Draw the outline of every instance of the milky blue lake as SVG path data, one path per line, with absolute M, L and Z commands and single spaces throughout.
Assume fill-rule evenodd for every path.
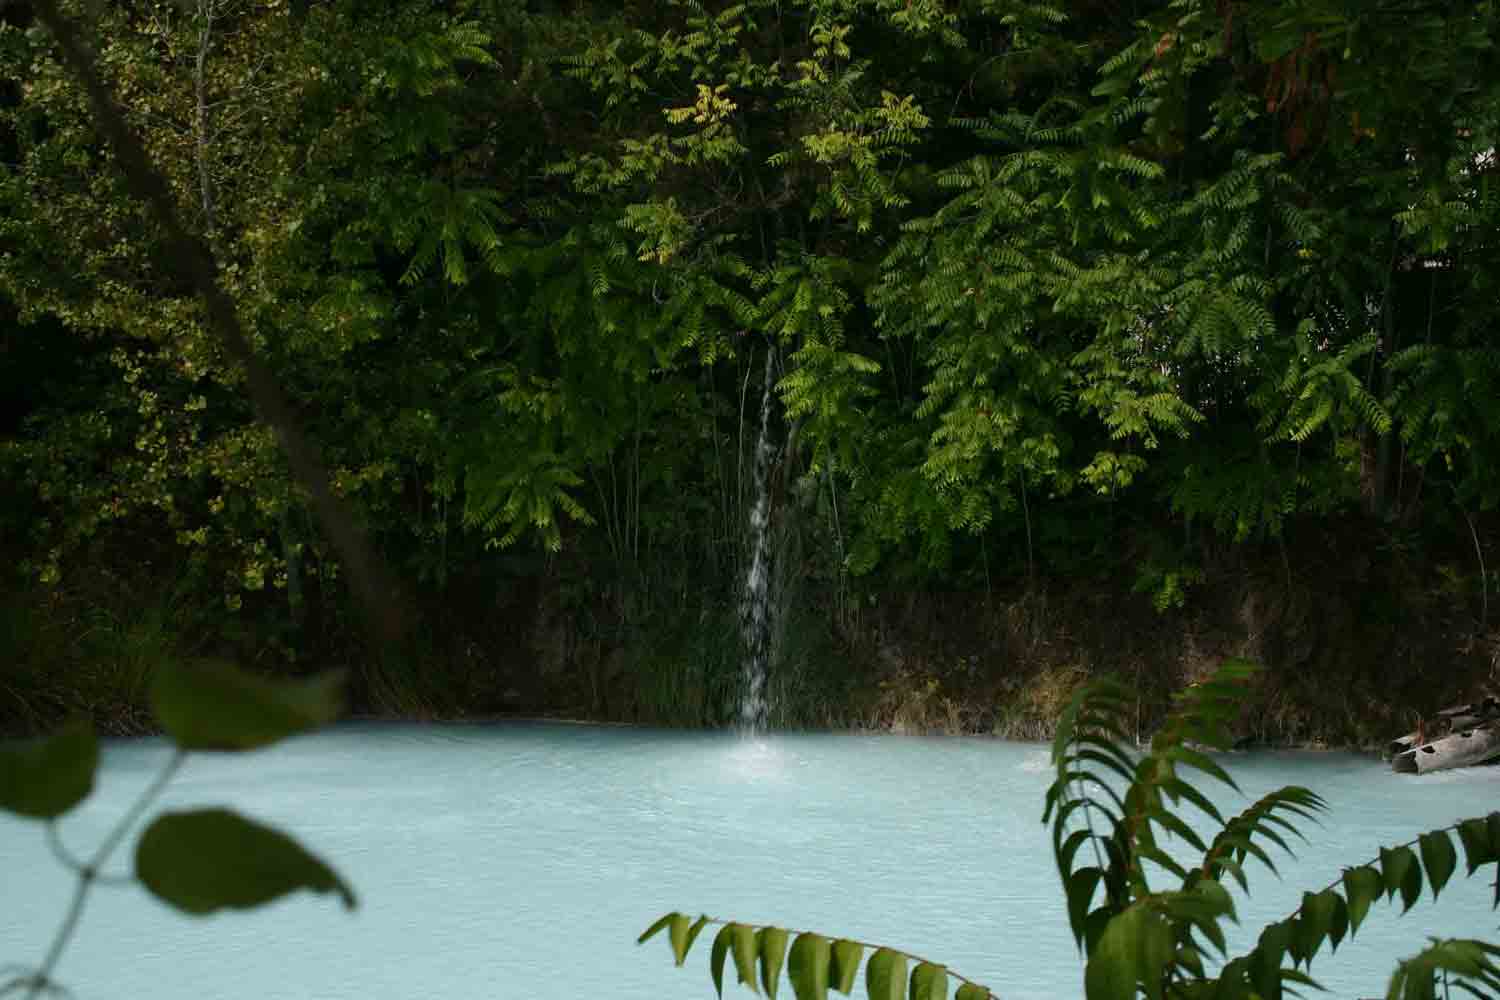
M 167 807 L 223 803 L 284 828 L 332 863 L 356 889 L 361 905 L 349 914 L 331 896 L 297 895 L 261 911 L 190 920 L 156 902 L 136 886 L 97 889 L 57 975 L 79 1000 L 302 1000 L 469 998 L 700 1000 L 712 997 L 706 933 L 685 969 L 674 968 L 664 939 L 637 947 L 636 934 L 673 908 L 889 943 L 943 963 L 1016 1000 L 1067 1000 L 1081 996 L 1081 965 L 1068 930 L 1041 808 L 1050 773 L 1045 746 L 978 739 L 819 734 L 744 740 L 732 735 L 551 724 L 345 725 L 249 756 L 192 756 L 163 800 Z M 1253 942 L 1251 927 L 1292 911 L 1305 889 L 1322 888 L 1341 868 L 1418 832 L 1497 808 L 1500 768 L 1471 769 L 1418 778 L 1391 774 L 1377 758 L 1344 753 L 1256 752 L 1224 757 L 1246 795 L 1215 791 L 1222 806 L 1234 808 L 1278 784 L 1304 784 L 1326 796 L 1334 810 L 1276 877 L 1257 867 L 1254 900 L 1241 902 L 1240 947 Z M 1382 996 L 1395 959 L 1418 951 L 1428 934 L 1498 936 L 1487 882 L 1462 880 L 1462 868 L 1436 905 L 1425 899 L 1409 915 L 1379 903 L 1358 937 L 1312 968 L 1334 997 Z M 38 963 L 67 905 L 71 877 L 53 860 L 39 824 L 0 817 L 0 963 Z M 87 853 L 167 758 L 167 745 L 152 740 L 109 742 L 95 796 L 61 824 L 62 840 L 77 854 Z M 128 869 L 129 848 L 113 866 Z

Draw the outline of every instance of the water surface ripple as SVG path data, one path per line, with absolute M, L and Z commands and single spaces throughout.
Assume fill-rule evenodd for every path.
M 335 864 L 358 891 L 362 906 L 349 916 L 329 898 L 299 895 L 265 910 L 190 921 L 132 888 L 97 890 L 58 975 L 80 1000 L 247 1000 L 459 998 L 702 1000 L 711 996 L 706 935 L 686 969 L 674 969 L 664 941 L 637 948 L 633 939 L 653 918 L 670 909 L 826 931 L 896 945 L 950 965 L 1015 1000 L 1070 1000 L 1081 995 L 1081 969 L 1068 931 L 1040 810 L 1049 773 L 1043 746 L 981 740 L 785 734 L 748 742 L 729 736 L 564 725 L 426 726 L 356 724 L 305 737 L 258 755 L 192 757 L 166 798 L 169 806 L 225 804 L 284 827 Z M 1236 944 L 1251 944 L 1249 926 L 1290 912 L 1304 890 L 1323 886 L 1346 864 L 1430 828 L 1495 808 L 1500 768 L 1473 769 L 1419 778 L 1393 775 L 1372 758 L 1336 753 L 1231 754 L 1228 761 L 1249 798 L 1286 782 L 1310 786 L 1335 808 L 1277 879 L 1262 870 Z M 1435 906 L 1425 899 L 1408 916 L 1379 903 L 1358 938 L 1312 969 L 1337 998 L 1382 995 L 1395 958 L 1417 951 L 1428 934 L 1490 936 L 1500 922 L 1488 906 L 1491 888 L 1459 874 Z M 0 824 L 4 908 L 0 910 L 0 964 L 38 961 L 66 905 L 69 881 L 48 853 L 40 825 L 2 818 Z M 62 824 L 63 839 L 80 855 L 92 846 L 167 757 L 164 743 L 108 743 L 95 798 Z M 1226 791 L 1220 805 L 1236 808 L 1246 800 Z

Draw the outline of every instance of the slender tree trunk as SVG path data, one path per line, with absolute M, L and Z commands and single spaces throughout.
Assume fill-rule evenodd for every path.
M 1379 398 L 1382 402 L 1390 397 L 1392 386 L 1390 359 L 1399 348 L 1399 333 L 1395 325 L 1392 289 L 1393 276 L 1388 276 L 1383 310 L 1383 328 L 1381 349 Z M 1394 427 L 1381 434 L 1378 440 L 1375 471 L 1374 513 L 1382 517 L 1388 516 L 1391 508 L 1391 470 Z
M 294 624 L 300 629 L 305 617 L 305 607 L 302 572 L 302 545 L 298 540 L 294 531 L 289 500 L 288 506 L 282 510 L 280 518 L 280 531 L 287 578 L 287 599 L 289 612 Z
M 198 0 L 198 45 L 196 54 L 194 75 L 196 106 L 194 133 L 196 161 L 199 184 L 204 236 L 211 246 L 215 241 L 214 201 L 209 164 L 210 130 L 206 75 L 207 58 L 211 46 L 215 0 Z
M 1381 335 L 1371 358 L 1366 380 L 1367 388 L 1383 400 L 1389 393 L 1390 385 L 1389 357 L 1395 346 L 1394 299 L 1394 281 L 1398 256 L 1399 234 L 1397 224 L 1393 222 L 1390 231 L 1390 247 L 1380 308 L 1381 322 Z M 1362 463 L 1366 477 L 1365 490 L 1368 513 L 1384 518 L 1389 508 L 1390 448 L 1391 431 L 1375 436 L 1373 461 L 1367 445 Z M 1373 431 L 1366 431 L 1365 441 L 1373 435 Z
M 1034 589 L 1036 582 L 1033 535 L 1025 481 L 1025 475 L 1024 470 L 1019 479 L 1027 546 L 1027 561 L 1028 589 Z
M 139 137 L 129 128 L 110 88 L 99 74 L 94 55 L 74 24 L 60 14 L 55 0 L 33 0 L 37 16 L 52 33 L 63 58 L 88 95 L 95 124 L 115 154 L 116 164 L 133 194 L 146 204 L 163 230 L 164 255 L 203 299 L 208 327 L 222 343 L 228 355 L 244 369 L 246 391 L 262 420 L 275 430 L 294 476 L 307 490 L 316 514 L 348 568 L 348 577 L 376 636 L 388 641 L 400 640 L 407 633 L 408 613 L 395 579 L 342 499 L 334 493 L 320 450 L 304 435 L 301 422 L 279 384 L 252 349 L 231 299 L 219 283 L 217 264 L 209 247 L 182 225 L 171 191 L 148 157 Z

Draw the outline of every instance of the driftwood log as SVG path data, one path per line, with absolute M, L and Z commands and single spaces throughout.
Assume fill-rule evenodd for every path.
M 1423 719 L 1416 730 L 1392 741 L 1388 746 L 1393 770 L 1403 773 L 1421 773 L 1479 764 L 1500 756 L 1500 699 L 1489 694 L 1480 701 L 1456 706 L 1437 712 L 1430 725 Z

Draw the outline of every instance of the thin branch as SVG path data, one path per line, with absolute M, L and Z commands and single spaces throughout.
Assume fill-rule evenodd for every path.
M 27 1000 L 36 1000 L 43 992 L 56 990 L 51 977 L 81 918 L 88 895 L 98 877 L 99 870 L 143 813 L 161 793 L 180 767 L 186 756 L 185 750 L 177 749 L 163 768 L 106 836 L 87 864 L 79 869 L 74 891 L 69 907 L 41 965 L 25 984 Z
M 0 973 L 13 972 L 13 978 L 0 983 L 0 998 L 28 989 L 38 988 L 49 995 L 61 997 L 70 997 L 74 994 L 61 984 L 55 983 L 42 984 L 37 988 L 34 983 L 35 975 L 28 967 L 17 964 L 11 964 L 0 968 Z
M 88 867 L 90 878 L 95 877 L 99 869 L 144 812 L 161 793 L 185 761 L 187 752 L 179 748 L 174 751 L 166 767 L 162 770 L 111 831 L 92 857 Z
M 52 819 L 46 825 L 47 841 L 51 851 L 58 862 L 82 878 L 89 870 L 88 865 L 71 852 L 61 840 L 57 819 Z M 135 884 L 135 879 L 128 875 L 110 875 L 95 871 L 92 877 L 98 884 L 109 887 L 123 887 Z
M 1420 846 L 1421 837 L 1436 833 L 1440 833 L 1446 836 L 1457 831 L 1462 824 L 1469 821 L 1465 819 L 1439 829 L 1428 832 L 1394 847 L 1382 848 L 1382 851 L 1396 851 L 1415 848 Z M 1317 892 L 1304 893 L 1304 900 L 1320 896 L 1323 892 L 1338 891 L 1343 885 L 1343 872 Z M 1359 865 L 1345 867 L 1345 871 L 1361 868 L 1371 868 L 1378 871 L 1381 860 L 1380 854 Z M 1284 918 L 1273 923 L 1284 924 L 1302 914 L 1303 906 L 1299 905 Z M 1245 957 L 1258 953 L 1260 949 L 1258 944 Z M 1355 932 L 1351 926 L 1348 935 L 1351 939 Z M 1309 964 L 1312 956 L 1308 955 Z M 1500 879 L 1499 873 L 1496 879 Z M 1386 895 L 1383 891 L 1380 895 Z M 1387 896 L 1388 901 L 1392 897 Z
M 1487 627 L 1488 593 L 1487 573 L 1481 544 L 1472 519 L 1465 509 L 1459 507 L 1469 529 L 1478 560 L 1481 573 L 1482 594 L 1481 629 Z
M 214 212 L 211 181 L 208 164 L 209 124 L 206 71 L 208 53 L 211 45 L 213 20 L 213 0 L 200 0 L 198 13 L 200 18 L 194 76 L 196 105 L 195 128 L 195 150 L 199 179 L 201 204 L 206 238 L 212 243 L 215 231 Z
M 854 938 L 840 937 L 840 939 L 859 946 L 867 952 L 882 950 L 895 952 L 919 964 L 942 966 L 950 977 L 985 991 L 987 998 L 994 1000 L 1001 999 L 985 985 L 969 978 L 940 963 L 901 949 L 860 940 Z M 706 924 L 723 926 L 733 923 L 758 929 L 773 925 L 760 925 L 709 917 L 704 914 L 702 918 Z M 799 936 L 806 933 L 819 934 L 814 932 L 782 927 L 777 928 L 786 931 L 788 935 Z M 828 935 L 818 935 L 824 937 Z
M 219 284 L 216 263 L 208 248 L 182 225 L 174 200 L 161 174 L 153 167 L 138 137 L 129 129 L 110 90 L 98 72 L 93 55 L 72 22 L 61 15 L 55 0 L 35 0 L 35 14 L 53 35 L 64 59 L 90 98 L 96 126 L 112 148 L 130 191 L 147 204 L 165 233 L 164 254 L 173 269 L 187 278 L 204 302 L 209 327 L 231 357 L 244 369 L 248 394 L 261 418 L 275 430 L 293 475 L 307 491 L 320 522 L 348 567 L 353 588 L 376 633 L 390 642 L 406 634 L 406 612 L 393 578 L 343 501 L 331 491 L 329 474 L 318 449 L 302 432 L 301 424 L 278 383 L 251 348 L 232 301 Z

